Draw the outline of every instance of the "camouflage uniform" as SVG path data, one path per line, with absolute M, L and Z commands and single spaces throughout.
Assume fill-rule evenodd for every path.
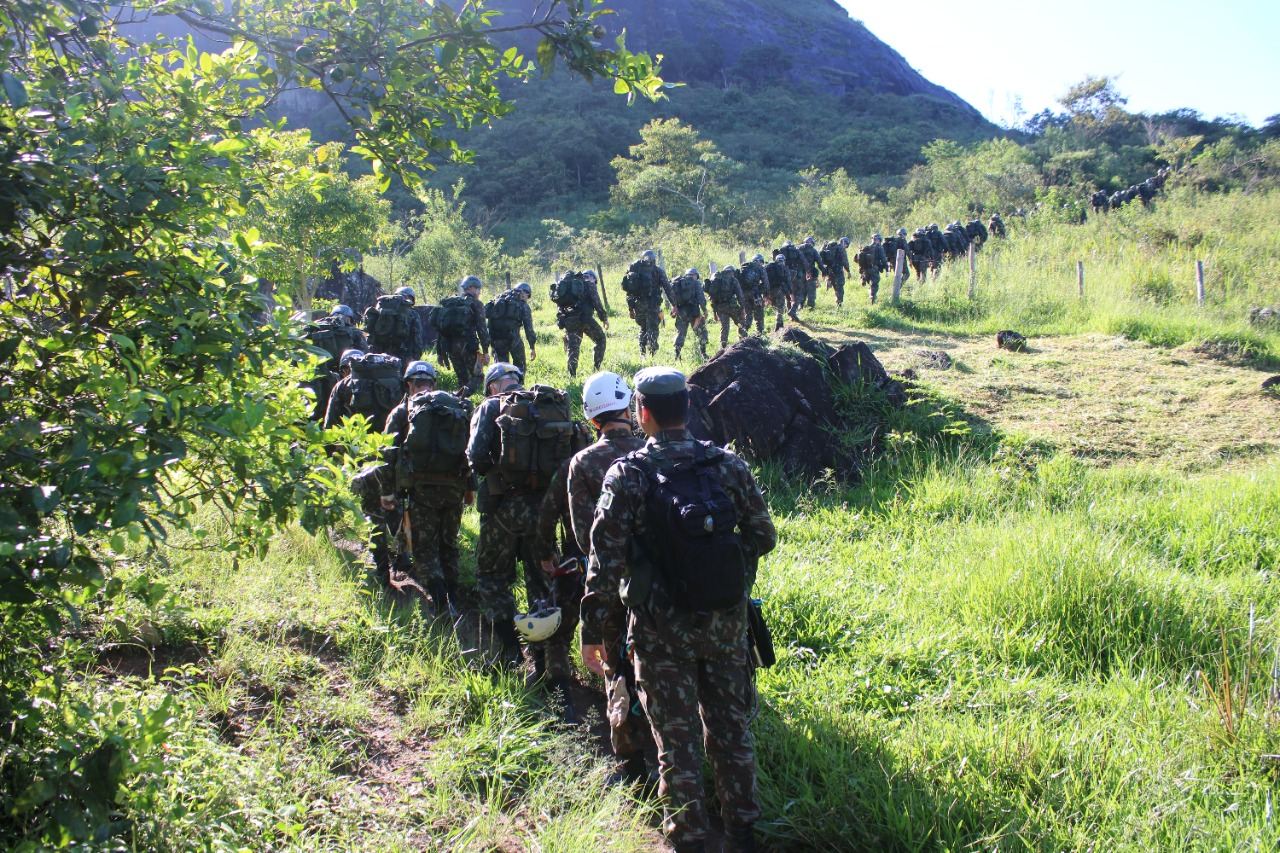
M 679 358 L 688 330 L 692 325 L 702 361 L 707 360 L 708 333 L 706 327 L 706 301 L 704 292 L 700 288 L 695 301 L 682 306 L 675 306 L 676 318 L 676 337 L 674 345 L 676 358 Z
M 634 655 L 640 694 L 659 749 L 660 795 L 664 797 L 664 832 L 673 844 L 698 844 L 708 829 L 702 798 L 702 745 L 704 738 L 725 823 L 728 827 L 753 824 L 760 815 L 755 783 L 755 757 L 749 719 L 754 698 L 747 644 L 746 600 L 728 609 L 697 614 L 676 609 L 666 598 L 660 579 L 651 575 L 651 593 L 646 597 L 639 592 L 646 587 L 642 569 L 627 562 L 631 540 L 648 536 L 645 502 L 649 479 L 637 462 L 629 458 L 616 462 L 606 474 L 591 533 L 591 553 L 582 608 L 581 643 L 594 645 L 621 633 L 625 624 Z M 726 450 L 718 465 L 719 481 L 736 506 L 740 535 L 749 556 L 762 556 L 776 545 L 776 533 L 764 500 L 744 461 Z M 693 458 L 697 445 L 684 430 L 671 430 L 654 437 L 636 454 L 661 467 Z M 622 603 L 624 585 L 629 604 Z
M 459 550 L 458 539 L 466 492 L 475 490 L 475 480 L 464 458 L 454 474 L 430 475 L 414 474 L 406 459 L 400 457 L 396 466 L 394 491 L 386 494 L 408 495 L 408 513 L 412 534 L 412 563 L 411 576 L 437 599 L 442 591 L 456 602 L 458 591 Z M 388 416 L 385 432 L 394 436 L 393 443 L 398 448 L 403 445 L 409 426 L 409 401 L 406 397 Z M 443 602 L 437 600 L 437 607 L 443 607 Z
M 607 315 L 599 297 L 596 283 L 584 279 L 586 287 L 585 297 L 580 304 L 571 309 L 561 309 L 557 317 L 557 324 L 564 332 L 564 340 L 567 357 L 568 372 L 571 377 L 576 376 L 582 341 L 584 335 L 592 340 L 594 345 L 594 369 L 599 370 L 606 352 L 606 335 L 600 322 L 607 322 Z M 656 352 L 656 331 L 654 347 Z
M 495 361 L 512 363 L 519 368 L 522 374 L 526 371 L 527 364 L 524 343 L 521 337 L 522 329 L 531 349 L 536 351 L 536 338 L 532 318 L 532 313 L 527 301 L 510 291 L 513 295 L 501 297 L 516 300 L 521 310 L 521 316 L 519 324 L 509 330 L 501 327 L 495 329 L 490 323 L 489 332 Z
M 926 276 L 926 272 L 933 264 L 934 251 L 932 243 L 924 231 L 917 231 L 907 245 L 909 263 L 914 270 L 918 281 L 923 282 Z
M 553 604 L 561 611 L 561 625 L 554 635 L 544 643 L 546 673 L 553 681 L 570 680 L 574 672 L 569 655 L 573 634 L 578 625 L 578 614 L 583 591 L 583 566 L 585 554 L 579 547 L 572 531 L 570 515 L 569 470 L 571 459 L 567 459 L 555 473 L 540 506 L 537 530 L 537 558 L 541 561 L 552 561 L 558 564 L 571 559 L 577 563 L 576 570 L 547 579 Z
M 732 277 L 734 293 L 729 301 L 717 303 L 712 299 L 711 308 L 721 328 L 720 333 L 720 349 L 727 348 L 731 325 L 738 325 L 740 332 L 740 338 L 745 338 L 749 332 L 749 320 L 746 319 L 744 306 L 748 304 L 739 278 L 736 274 Z M 709 294 L 712 284 L 709 280 L 706 285 Z
M 803 262 L 803 288 L 802 305 L 809 308 L 816 308 L 816 299 L 818 278 L 821 273 L 825 272 L 818 249 L 808 243 L 800 245 L 799 249 Z
M 784 315 L 788 315 L 795 319 L 794 313 L 790 313 L 791 308 L 790 301 L 791 289 L 790 273 L 784 261 L 774 261 L 766 266 L 766 272 L 769 283 L 769 301 L 775 309 L 776 315 L 774 330 L 780 330 L 785 324 Z
M 327 429 L 337 425 L 341 420 L 355 413 L 352 409 L 354 379 L 348 374 L 337 381 L 330 394 L 322 426 Z M 364 414 L 370 431 L 381 431 L 386 422 L 389 412 L 380 410 L 369 414 Z
M 763 336 L 764 332 L 765 308 L 769 287 L 764 263 L 753 261 L 744 266 L 739 276 L 746 301 L 745 320 L 744 330 L 749 334 L 753 319 L 757 335 Z
M 386 513 L 381 506 L 380 497 L 394 487 L 394 467 L 390 463 L 367 466 L 353 479 L 352 490 L 360 500 L 362 513 L 372 528 L 370 549 L 375 565 L 375 574 L 380 583 L 387 584 L 390 568 L 390 554 Z
M 616 461 L 645 445 L 644 438 L 619 430 L 613 430 L 603 435 L 599 441 L 575 455 L 571 461 L 568 476 L 568 499 L 572 533 L 581 552 L 589 552 L 591 528 L 605 475 Z M 609 651 L 609 664 L 615 676 L 605 681 L 606 703 L 611 710 L 621 702 L 625 702 L 627 714 L 609 715 L 611 744 L 616 755 L 626 758 L 643 752 L 652 739 L 648 723 L 637 703 L 626 701 L 623 696 L 636 697 L 635 669 L 625 657 L 625 637 L 619 634 L 604 637 L 604 644 Z M 578 595 L 581 602 L 581 586 Z
M 836 262 L 825 267 L 825 274 L 835 294 L 837 307 L 841 307 L 843 303 L 846 281 L 846 275 L 851 272 L 847 252 L 844 246 L 838 242 L 833 246 L 836 253 Z
M 388 354 L 400 358 L 404 365 L 420 358 L 425 345 L 426 334 L 417 310 L 408 312 L 410 328 L 407 339 L 396 339 L 384 340 L 368 331 L 368 351 Z M 375 305 L 366 310 L 362 320 L 367 331 L 371 328 Z M 407 302 L 403 297 L 395 297 L 400 300 Z
M 437 357 L 441 364 L 449 366 L 455 373 L 459 386 L 459 390 L 465 397 L 482 390 L 483 378 L 481 370 L 481 356 L 490 349 L 491 345 L 483 303 L 470 293 L 464 295 L 471 310 L 473 319 L 467 332 L 458 336 L 440 336 L 436 344 Z
M 476 553 L 476 602 L 479 615 L 505 644 L 516 643 L 514 631 L 516 567 L 517 560 L 523 563 L 527 602 L 549 598 L 549 590 L 536 559 L 536 543 L 538 516 L 544 491 L 508 488 L 494 469 L 500 452 L 500 432 L 496 422 L 501 405 L 501 396 L 490 396 L 481 403 L 473 416 L 467 454 L 472 470 L 483 478 L 478 491 L 477 508 L 480 514 L 480 530 Z
M 862 283 L 869 288 L 870 296 L 870 302 L 874 304 L 877 298 L 881 273 L 887 270 L 888 264 L 883 247 L 878 243 L 873 242 L 865 247 L 858 253 L 858 261 Z
M 638 339 L 641 355 L 657 353 L 662 319 L 663 299 L 670 305 L 670 282 L 664 269 L 654 264 L 652 273 L 657 289 L 656 293 L 643 297 L 628 295 L 627 302 L 630 315 L 639 326 Z M 638 260 L 637 264 L 648 262 Z

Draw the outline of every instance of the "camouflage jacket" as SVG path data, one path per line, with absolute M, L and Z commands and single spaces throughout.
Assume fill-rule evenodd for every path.
M 804 244 L 799 247 L 799 251 L 803 262 L 803 269 L 806 280 L 817 278 L 819 272 L 825 273 L 826 271 L 821 259 L 819 251 L 812 245 Z
M 571 529 L 578 546 L 584 554 L 590 551 L 590 535 L 597 503 L 600 496 L 604 479 L 610 467 L 624 456 L 645 446 L 645 440 L 641 437 L 622 430 L 611 430 L 589 447 L 581 451 L 571 459 L 568 471 L 568 501 L 571 517 Z
M 584 322 L 595 316 L 601 320 L 607 322 L 608 316 L 600 298 L 597 284 L 589 280 L 584 280 L 586 286 L 584 298 L 576 305 L 571 308 L 561 308 L 557 311 L 559 316 Z M 530 341 L 532 347 L 533 339 L 531 335 Z
M 476 297 L 468 293 L 464 294 L 473 315 L 473 321 L 476 333 L 482 350 L 487 350 L 492 346 L 485 314 L 484 304 Z M 530 328 L 532 323 L 530 314 Z
M 354 378 L 348 375 L 339 379 L 334 385 L 330 393 L 322 425 L 326 429 L 332 428 L 345 418 L 356 413 L 352 410 Z M 385 417 L 378 415 L 365 415 L 370 431 L 381 431 L 385 423 Z
M 620 637 L 628 614 L 631 638 L 641 647 L 689 645 L 709 649 L 731 649 L 739 647 L 745 634 L 745 599 L 740 606 L 711 614 L 680 612 L 645 592 L 648 585 L 661 586 L 657 579 L 629 564 L 629 546 L 633 538 L 649 536 L 645 499 L 649 490 L 649 478 L 635 461 L 626 457 L 612 465 L 606 475 L 594 517 L 585 594 L 581 607 L 581 637 L 583 644 L 599 644 L 606 638 Z M 750 562 L 772 550 L 776 543 L 776 532 L 762 494 L 745 462 L 727 450 L 717 467 L 721 485 L 734 502 L 738 517 L 738 531 Z M 696 443 L 685 429 L 668 431 L 651 438 L 637 454 L 662 466 L 693 458 Z M 643 597 L 647 602 L 631 609 L 623 602 L 623 595 L 634 603 Z
M 578 548 L 572 533 L 570 515 L 570 500 L 568 488 L 570 460 L 565 460 L 553 476 L 539 509 L 535 547 L 535 555 L 538 560 L 550 560 L 556 556 L 580 558 L 584 553 Z
M 494 499 L 503 492 L 501 488 L 495 489 L 489 475 L 497 463 L 501 437 L 496 421 L 501 407 L 501 395 L 488 396 L 477 408 L 472 418 L 466 456 L 473 472 L 484 479 L 480 482 L 477 506 L 480 512 L 485 513 L 492 509 Z
M 456 474 L 452 477 L 436 475 L 430 479 L 411 474 L 402 463 L 395 466 L 394 493 L 407 492 L 417 488 L 447 489 L 456 490 L 460 498 L 464 491 L 474 491 L 476 487 L 475 477 L 464 458 Z M 384 432 L 393 435 L 393 447 L 400 448 L 404 443 L 409 427 L 409 398 L 407 397 L 390 412 L 387 418 Z
M 518 296 L 514 295 L 514 291 L 508 291 L 498 298 L 512 299 L 517 303 L 520 310 L 520 320 L 517 326 L 511 332 L 515 338 L 519 338 L 520 329 L 523 329 L 526 338 L 531 348 L 536 349 L 536 339 L 531 310 L 529 303 Z M 499 336 L 494 334 L 494 330 L 490 326 L 489 333 L 491 340 Z

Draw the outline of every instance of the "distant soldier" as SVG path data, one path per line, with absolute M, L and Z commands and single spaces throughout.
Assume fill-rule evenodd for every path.
M 942 262 L 948 251 L 948 242 L 937 223 L 931 223 L 925 230 L 933 250 L 930 260 L 930 267 L 933 271 L 935 280 L 939 274 Z
M 1108 196 L 1105 190 L 1099 190 L 1093 194 L 1091 201 L 1091 205 L 1095 215 L 1099 213 L 1104 213 L 1108 211 L 1110 207 Z
M 888 264 L 883 248 L 881 234 L 873 234 L 872 242 L 861 249 L 857 254 L 856 259 L 860 272 L 861 282 L 868 288 L 871 305 L 876 303 L 881 273 L 888 270 Z
M 746 301 L 746 328 L 748 333 L 754 319 L 757 335 L 764 336 L 764 327 L 765 307 L 769 292 L 769 285 L 764 255 L 758 254 L 743 266 L 738 275 Z
M 334 386 L 327 405 L 323 426 L 327 429 L 336 425 L 345 418 L 354 415 L 362 416 L 371 432 L 381 432 L 392 409 L 399 403 L 403 396 L 402 368 L 399 358 L 382 353 L 362 353 L 353 349 L 342 354 L 339 364 L 341 377 Z
M 461 396 L 471 396 L 481 389 L 481 369 L 487 360 L 487 352 L 491 346 L 484 306 L 478 297 L 484 285 L 476 275 L 465 276 L 458 286 L 459 294 L 442 300 L 435 314 L 435 322 L 439 335 L 436 346 L 437 355 L 441 365 L 450 365 L 456 374 Z
M 837 308 L 842 307 L 847 274 L 851 272 L 847 251 L 850 241 L 848 237 L 843 237 L 836 241 L 829 241 L 820 250 L 821 265 L 829 287 L 834 290 Z
M 394 483 L 381 497 L 381 508 L 388 513 L 398 512 L 407 520 L 412 549 L 412 578 L 429 593 L 437 616 L 458 610 L 459 531 L 464 506 L 474 502 L 476 485 L 467 463 L 466 450 L 473 407 L 468 399 L 436 390 L 437 372 L 430 364 L 416 360 L 405 370 L 406 397 L 387 418 L 385 432 L 394 436 L 393 444 L 397 448 Z
M 774 307 L 776 314 L 774 329 L 776 331 L 784 327 L 784 314 L 796 319 L 791 302 L 791 273 L 783 254 L 777 253 L 772 262 L 765 266 L 768 283 L 768 301 Z
M 975 248 L 980 250 L 989 237 L 989 233 L 986 227 L 976 216 L 965 225 L 965 231 L 966 235 Z
M 991 236 L 997 238 L 1003 238 L 1007 237 L 1007 228 L 999 213 L 993 213 L 990 218 L 989 226 L 988 226 Z
M 530 360 L 536 360 L 536 339 L 529 302 L 532 294 L 531 286 L 526 282 L 520 282 L 513 288 L 507 291 L 485 305 L 485 312 L 494 360 L 514 363 L 523 373 L 527 366 L 521 332 L 528 341 Z
M 799 249 L 803 264 L 804 288 L 802 304 L 810 309 L 816 307 L 816 300 L 818 277 L 826 272 L 813 236 L 807 236 Z
M 305 328 L 304 335 L 309 344 L 327 353 L 330 357 L 317 367 L 316 376 L 307 386 L 314 391 L 316 400 L 311 419 L 317 421 L 323 420 L 329 397 L 338 378 L 339 360 L 343 353 L 349 350 L 368 351 L 368 344 L 365 334 L 355 327 L 355 312 L 349 307 L 341 304 L 336 306 L 329 316 L 317 320 Z
M 924 283 L 927 270 L 931 268 L 934 250 L 932 241 L 929 240 L 927 232 L 922 228 L 918 228 L 913 234 L 911 239 L 908 243 L 907 256 L 910 264 L 915 273 L 918 282 Z
M 697 269 L 691 267 L 681 276 L 671 283 L 671 301 L 676 326 L 675 355 L 679 360 L 688 329 L 692 326 L 701 360 L 707 360 L 708 334 L 706 328 L 706 301 L 703 281 Z
M 690 394 L 683 374 L 669 368 L 650 368 L 636 375 L 638 421 L 648 440 L 643 448 L 616 462 L 607 472 L 592 523 L 590 557 L 581 614 L 582 659 L 589 669 L 607 679 L 613 678 L 612 652 L 605 643 L 628 632 L 640 695 L 658 747 L 664 834 L 677 850 L 702 850 L 708 828 L 703 799 L 703 743 L 709 756 L 729 850 L 755 850 L 753 825 L 761 813 L 756 792 L 756 767 L 751 729 L 753 691 L 748 649 L 747 609 L 758 558 L 776 546 L 776 532 L 763 497 L 746 464 L 733 453 L 693 440 L 686 429 Z
M 663 303 L 670 304 L 670 283 L 664 270 L 657 265 L 656 253 L 647 249 L 637 261 L 633 263 L 622 279 L 621 288 L 626 295 L 629 315 L 639 326 L 639 344 L 641 356 L 658 352 Z
M 805 267 L 803 257 L 798 248 L 788 239 L 774 252 L 775 256 L 779 254 L 783 254 L 789 273 L 790 281 L 789 304 L 789 315 L 794 320 L 798 320 L 798 311 L 804 303 L 807 292 L 805 277 Z
M 907 232 L 905 228 L 900 228 L 895 232 L 883 240 L 883 247 L 889 267 L 889 272 L 896 275 L 898 250 L 906 253 L 907 247 Z M 909 271 L 904 270 L 904 278 L 909 275 Z
M 1156 189 L 1149 178 L 1137 186 L 1137 193 L 1144 207 L 1149 206 L 1156 193 Z
M 401 287 L 395 293 L 381 297 L 366 311 L 363 321 L 368 340 L 370 352 L 389 354 L 407 363 L 421 357 L 425 336 L 420 317 L 414 308 L 415 295 L 412 287 Z
M 602 364 L 606 349 L 606 336 L 604 330 L 608 328 L 608 318 L 598 294 L 596 273 L 590 269 L 580 273 L 568 272 L 552 286 L 551 297 L 558 307 L 557 325 L 563 330 L 569 376 L 576 376 L 582 342 L 584 335 L 592 340 L 594 345 L 594 369 L 598 370 Z
M 746 312 L 746 297 L 741 285 L 740 278 L 735 268 L 730 265 L 717 271 L 712 278 L 706 281 L 704 289 L 713 313 L 720 325 L 720 349 L 727 349 L 731 324 L 736 324 L 740 331 L 740 339 L 746 337 L 749 332 L 749 323 Z

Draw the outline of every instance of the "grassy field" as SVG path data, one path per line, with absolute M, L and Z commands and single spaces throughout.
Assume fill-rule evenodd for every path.
M 976 308 L 956 294 L 968 283 L 951 270 L 902 308 L 820 308 L 808 321 L 823 336 L 867 338 L 892 370 L 912 366 L 916 348 L 949 349 L 957 363 L 949 372 L 921 372 L 923 403 L 891 421 L 885 456 L 859 483 L 795 482 L 768 468 L 759 472 L 780 529 L 780 547 L 764 561 L 758 586 L 782 652 L 779 666 L 760 675 L 761 714 L 755 723 L 765 815 L 760 830 L 775 850 L 1122 849 L 1256 850 L 1280 845 L 1272 800 L 1280 768 L 1280 642 L 1275 571 L 1280 550 L 1280 401 L 1259 391 L 1258 361 L 1278 353 L 1276 334 L 1246 330 L 1237 313 L 1247 300 L 1277 302 L 1275 281 L 1201 310 L 1178 299 L 1148 304 L 1124 290 L 1136 266 L 1119 268 L 1099 224 L 1054 239 L 1092 241 L 1097 301 L 1074 300 L 1073 243 L 1042 249 L 1017 240 L 991 255 Z M 593 732 L 558 729 L 544 695 L 467 669 L 454 632 L 384 598 L 367 582 L 355 527 L 318 538 L 288 531 L 264 557 L 236 559 L 217 550 L 218 521 L 211 515 L 205 538 L 174 541 L 164 555 L 139 556 L 123 577 L 130 596 L 93 614 L 60 655 L 81 673 L 65 700 L 93 707 L 105 731 L 139 726 L 153 712 L 171 718 L 170 733 L 131 783 L 121 809 L 131 846 L 142 849 L 645 850 L 661 847 L 651 804 L 605 783 L 608 763 Z M 549 306 L 541 304 L 535 381 L 569 385 Z M 644 365 L 625 315 L 612 323 L 608 367 L 627 374 Z M 1193 350 L 1205 338 L 1248 335 L 1265 353 L 1234 352 L 1230 364 Z M 1027 355 L 998 354 L 986 333 L 1009 324 L 1035 337 Z M 477 517 L 464 517 L 464 576 L 472 573 Z M 1185 249 L 1162 246 L 1151 264 L 1181 270 Z M 658 360 L 670 357 L 670 325 Z

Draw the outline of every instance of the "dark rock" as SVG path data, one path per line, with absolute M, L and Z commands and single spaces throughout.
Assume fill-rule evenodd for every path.
M 334 300 L 352 308 L 358 318 L 363 317 L 364 313 L 384 292 L 379 281 L 359 268 L 350 272 L 343 272 L 335 267 L 328 278 L 321 282 L 316 291 L 317 297 Z
M 1275 327 L 1280 326 L 1280 307 L 1252 307 L 1249 312 L 1249 321 L 1252 325 L 1264 327 Z
M 937 350 L 916 350 L 915 355 L 918 363 L 920 367 L 929 369 L 946 370 L 952 367 L 953 361 L 948 352 Z
M 1027 340 L 1023 335 L 1011 330 L 1002 330 L 997 333 L 997 347 L 1003 349 L 1013 352 L 1026 352 L 1027 348 Z
M 1264 381 L 1261 386 L 1264 391 L 1280 394 L 1280 375 L 1275 375 Z
M 779 462 L 785 469 L 816 475 L 826 468 L 850 472 L 858 464 L 850 448 L 842 446 L 832 433 L 851 430 L 861 434 L 873 432 L 845 422 L 836 405 L 835 387 L 841 382 L 874 387 L 884 392 L 891 403 L 899 405 L 906 401 L 903 385 L 889 376 L 869 348 L 860 342 L 835 349 L 792 327 L 774 340 L 794 346 L 800 353 L 777 349 L 756 338 L 747 339 L 718 354 L 689 377 L 691 401 L 690 429 L 696 437 L 723 445 L 731 443 L 749 460 Z

